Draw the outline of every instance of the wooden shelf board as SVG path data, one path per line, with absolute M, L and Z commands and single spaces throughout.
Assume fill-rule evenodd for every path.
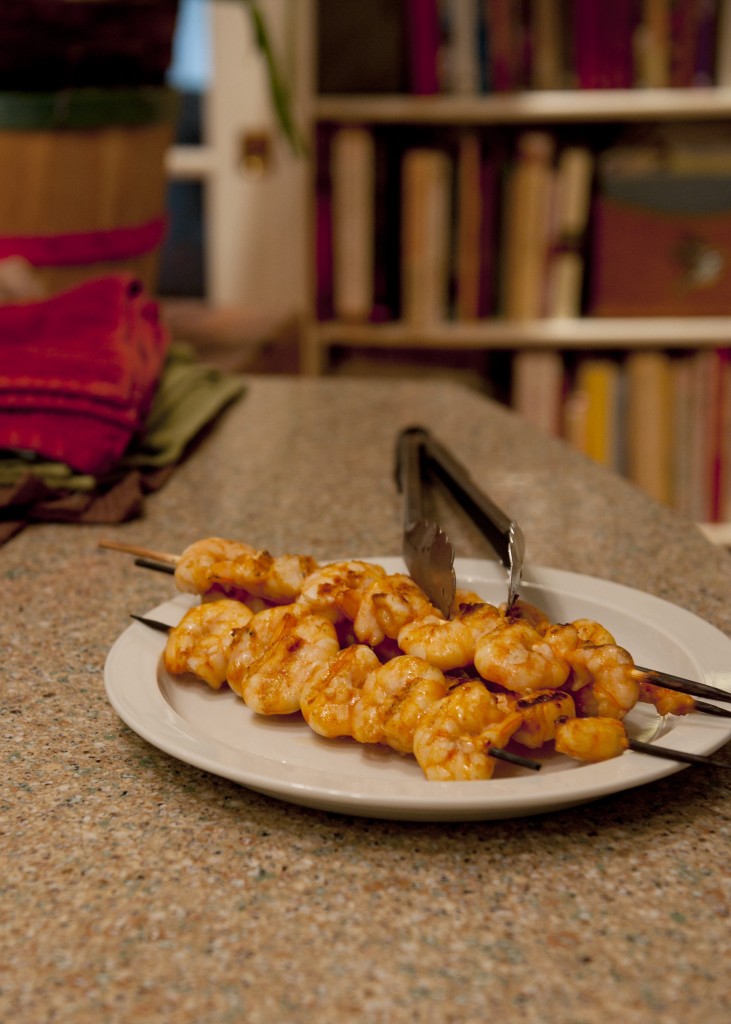
M 689 118 L 726 119 L 731 115 L 731 86 L 705 88 L 665 89 L 530 91 L 502 94 L 468 96 L 454 95 L 420 96 L 394 94 L 382 95 L 321 95 L 314 98 L 313 111 L 315 119 L 323 120 L 392 123 L 479 123 L 574 122 L 664 120 L 684 120 Z
M 512 322 L 497 320 L 462 323 L 448 322 L 421 327 L 401 322 L 375 323 L 347 323 L 340 321 L 324 321 L 312 325 L 311 338 L 319 345 L 368 346 L 372 347 L 479 348 L 510 348 L 517 346 L 572 348 L 584 347 L 631 348 L 646 346 L 679 347 L 731 345 L 731 317 L 665 318 L 587 318 L 559 319 Z

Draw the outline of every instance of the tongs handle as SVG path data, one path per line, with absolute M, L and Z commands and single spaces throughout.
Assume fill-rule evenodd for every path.
M 398 486 L 404 497 L 404 528 L 406 531 L 425 516 L 425 506 L 421 436 L 422 432 L 420 428 L 406 428 L 400 432 L 397 440 L 396 461 L 396 479 Z
M 464 466 L 423 427 L 414 427 L 409 430 L 410 438 L 417 439 L 426 458 L 426 463 L 430 471 L 439 478 L 485 536 L 504 565 L 510 570 L 508 605 L 512 606 L 516 597 L 521 578 L 525 544 L 522 532 L 516 522 L 508 517 L 486 494 L 479 489 Z
M 509 549 L 509 539 L 512 520 L 485 494 L 478 488 L 465 468 L 448 450 L 424 430 L 423 440 L 430 467 L 450 491 L 465 511 L 485 535 L 505 566 L 510 567 Z

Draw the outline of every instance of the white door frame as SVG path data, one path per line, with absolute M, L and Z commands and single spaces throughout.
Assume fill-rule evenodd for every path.
M 278 129 L 269 98 L 264 62 L 257 49 L 246 5 L 225 0 L 209 0 L 212 78 L 203 103 L 203 144 L 199 146 L 173 146 L 166 166 L 171 180 L 201 180 L 204 190 L 204 215 L 206 303 L 215 308 L 234 306 L 248 309 L 253 316 L 284 321 L 301 314 L 305 300 L 305 159 L 294 156 Z M 260 0 L 279 60 L 296 96 L 301 76 L 296 40 L 300 37 L 302 11 L 307 7 L 298 0 Z M 243 138 L 250 134 L 264 133 L 271 141 L 269 165 L 260 173 L 242 170 L 240 159 Z

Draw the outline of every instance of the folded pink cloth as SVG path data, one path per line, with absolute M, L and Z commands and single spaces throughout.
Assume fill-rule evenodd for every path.
M 140 282 L 131 275 L 119 274 L 91 280 L 45 300 L 0 306 L 0 448 L 30 450 L 47 459 L 65 462 L 77 471 L 100 475 L 113 467 L 143 425 L 162 370 L 170 335 L 160 320 L 158 304 L 146 295 Z

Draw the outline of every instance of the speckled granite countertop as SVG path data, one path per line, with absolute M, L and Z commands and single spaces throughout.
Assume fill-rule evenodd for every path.
M 142 612 L 171 596 L 170 578 L 135 568 L 128 557 L 96 548 L 103 535 L 175 552 L 195 538 L 219 533 L 278 551 L 307 551 L 320 558 L 400 553 L 401 503 L 391 478 L 394 438 L 398 427 L 418 421 L 432 427 L 525 528 L 530 561 L 616 580 L 652 592 L 700 615 L 731 637 L 731 559 L 683 521 L 558 444 L 536 438 L 509 413 L 450 383 L 258 378 L 163 490 L 149 499 L 144 519 L 113 529 L 53 525 L 29 528 L 0 550 L 3 737 L 0 1019 L 29 1022 L 311 1022 L 563 1022 L 571 1024 L 699 1021 L 726 1024 L 731 1018 L 728 978 L 730 826 L 729 776 L 720 769 L 690 768 L 660 781 L 570 810 L 511 820 L 448 824 L 404 823 L 335 815 L 278 802 L 175 760 L 146 743 L 121 722 L 104 697 L 105 656 L 134 611 Z M 490 556 L 481 539 L 459 523 L 448 524 L 461 555 Z

